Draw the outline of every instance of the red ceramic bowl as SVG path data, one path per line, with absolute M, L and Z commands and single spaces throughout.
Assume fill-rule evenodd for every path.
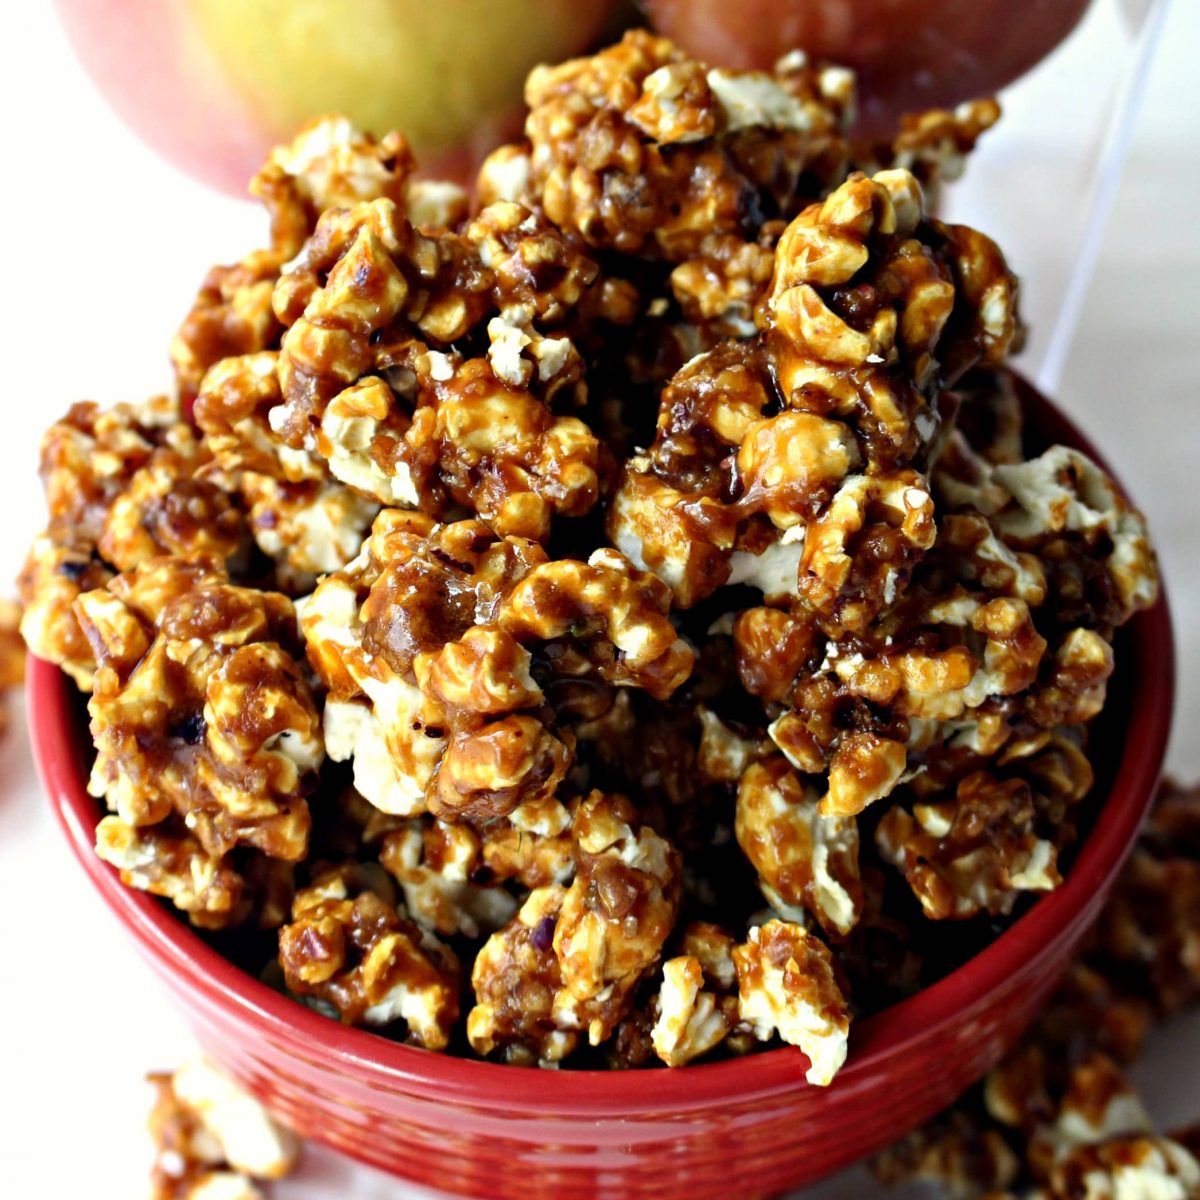
M 666 1190 L 694 1198 L 765 1195 L 810 1182 L 881 1147 L 942 1108 L 993 1065 L 1029 1022 L 1099 910 L 1133 841 L 1157 785 L 1170 723 L 1174 681 L 1173 646 L 1167 604 L 1163 600 L 1124 629 L 1106 718 L 1110 767 L 1097 780 L 1099 813 L 1059 890 L 1042 898 L 981 952 L 934 986 L 853 1027 L 848 1063 L 828 1090 L 805 1084 L 806 1060 L 798 1049 L 784 1048 L 714 1064 L 634 1072 L 536 1071 L 437 1055 L 337 1024 L 270 990 L 217 955 L 156 899 L 125 887 L 92 850 L 99 806 L 85 791 L 88 751 L 73 687 L 53 666 L 34 660 L 27 676 L 33 744 L 43 783 L 81 865 L 158 974 L 207 1053 L 299 1132 L 409 1180 L 467 1195 L 541 1197 L 658 1197 Z M 1052 406 L 1023 385 L 1031 427 L 1041 440 L 1066 442 L 1094 454 L 1083 436 Z

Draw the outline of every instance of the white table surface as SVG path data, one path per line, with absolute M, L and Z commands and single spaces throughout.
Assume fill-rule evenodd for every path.
M 203 190 L 152 156 L 105 108 L 70 55 L 46 0 L 0 5 L 1 243 L 0 323 L 4 424 L 0 445 L 0 579 L 11 579 L 43 514 L 33 466 L 40 431 L 75 399 L 136 400 L 168 386 L 165 346 L 207 265 L 235 258 L 266 235 L 259 210 Z M 0 754 L 0 1195 L 126 1200 L 145 1194 L 150 1148 L 142 1127 L 149 1097 L 143 1073 L 177 1064 L 191 1053 L 190 1037 L 72 862 L 42 799 L 25 746 L 22 713 Z M 1169 765 L 1184 778 L 1200 777 L 1200 626 L 1191 623 L 1200 603 L 1200 518 L 1195 497 L 1200 474 L 1199 303 L 1200 108 L 1193 79 L 1200 40 L 1200 4 L 1176 0 L 1154 65 L 1126 171 L 1060 392 L 1062 402 L 1095 437 L 1148 513 L 1169 581 L 1179 641 L 1181 684 Z M 1156 1114 L 1167 1124 L 1200 1117 L 1200 1014 L 1191 1014 L 1159 1033 L 1137 1072 Z M 316 1150 L 297 1179 L 275 1187 L 277 1199 L 409 1197 L 425 1194 Z M 870 1180 L 854 1171 L 809 1194 L 826 1198 L 872 1195 Z M 998 153 L 1010 151 L 1021 131 L 1000 129 L 993 136 Z

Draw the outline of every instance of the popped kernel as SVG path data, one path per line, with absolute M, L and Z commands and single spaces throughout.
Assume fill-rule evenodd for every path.
M 977 772 L 959 782 L 954 798 L 938 803 L 915 804 L 911 813 L 899 805 L 888 810 L 877 828 L 876 839 L 881 857 L 902 870 L 927 915 L 934 918 L 967 917 L 981 911 L 1004 913 L 1010 910 L 1020 892 L 1053 890 L 1061 881 L 1054 842 L 1037 836 L 1033 793 L 1029 783 L 1021 779 L 1000 780 L 985 772 Z
M 248 1093 L 204 1059 L 196 1059 L 169 1073 L 150 1074 L 147 1078 L 155 1090 L 155 1101 L 147 1122 L 156 1150 L 151 1178 L 152 1200 L 261 1200 L 263 1194 L 254 1181 L 279 1179 L 292 1172 L 300 1151 L 299 1139 L 277 1121 Z
M 700 961 L 690 955 L 671 959 L 663 964 L 663 980 L 657 999 L 659 1015 L 650 1034 L 655 1053 L 669 1066 L 680 1066 L 708 1052 L 723 1041 L 737 1021 L 737 1003 L 732 997 L 721 997 L 703 989 L 704 972 Z
M 89 710 L 97 754 L 89 782 L 90 793 L 103 798 L 124 824 L 138 830 L 180 817 L 210 857 L 219 858 L 238 845 L 254 847 L 269 856 L 297 862 L 307 855 L 310 817 L 305 796 L 315 785 L 324 754 L 316 705 L 306 677 L 293 653 L 298 649 L 293 605 L 283 596 L 231 585 L 220 563 L 210 558 L 153 558 L 77 599 L 76 612 L 96 656 L 97 668 Z
M 738 793 L 736 831 L 738 843 L 758 873 L 764 896 L 773 910 L 790 920 L 802 923 L 810 915 L 831 935 L 845 935 L 855 926 L 863 904 L 858 865 L 859 837 L 853 816 L 823 814 L 819 796 L 811 785 L 806 786 L 781 756 L 751 766 L 741 777 Z
M 515 917 L 487 941 L 476 959 L 472 979 L 477 1002 L 467 1018 L 467 1034 L 473 1048 L 484 1056 L 500 1050 L 510 1061 L 556 1062 L 576 1049 L 583 1035 L 593 1047 L 608 1039 L 632 1009 L 635 986 L 655 969 L 678 912 L 680 888 L 679 853 L 664 839 L 637 821 L 636 811 L 627 799 L 594 792 L 576 810 L 571 829 L 576 875 L 568 888 L 555 883 L 534 889 Z
M 378 867 L 371 871 L 356 863 L 324 870 L 294 896 L 290 923 L 281 927 L 279 959 L 288 988 L 296 994 L 330 1006 L 345 1023 L 382 1027 L 400 1026 L 409 1041 L 431 1050 L 445 1050 L 459 1013 L 459 963 L 452 950 L 427 931 L 423 932 L 398 909 Z
M 734 949 L 733 956 L 738 978 L 740 1019 L 750 1024 L 756 1037 L 764 1041 L 777 1032 L 784 1042 L 799 1046 L 809 1059 L 808 1082 L 826 1087 L 844 1062 L 847 1050 L 849 1018 L 846 1002 L 834 977 L 830 952 L 821 941 L 796 924 L 773 920 L 750 930 L 747 941 Z

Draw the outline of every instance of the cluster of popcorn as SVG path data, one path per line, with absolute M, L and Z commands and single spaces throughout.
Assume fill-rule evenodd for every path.
M 255 1099 L 206 1060 L 196 1059 L 171 1072 L 148 1076 L 155 1091 L 155 1100 L 147 1124 L 156 1149 L 151 1176 L 151 1200 L 265 1200 L 259 1183 L 282 1178 L 293 1170 L 302 1147 L 298 1139 L 269 1115 Z
M 921 1182 L 956 1200 L 1190 1199 L 1200 1193 L 1200 1136 L 1195 1128 L 1160 1134 L 1123 1069 L 1134 1061 L 1154 1024 L 1200 1001 L 1200 787 L 1183 789 L 1167 781 L 1120 881 L 1061 984 L 1029 1032 L 985 1081 L 936 1118 L 877 1156 L 870 1164 L 880 1184 Z M 755 972 L 802 969 L 817 942 L 806 944 L 793 927 L 776 920 L 758 929 L 744 948 L 718 926 L 694 921 L 681 933 L 678 955 L 663 963 L 654 1021 L 643 1031 L 654 1052 L 669 1064 L 685 1062 L 731 1039 L 736 1043 L 748 1024 L 788 1022 L 826 1047 L 821 1022 L 837 1019 L 836 988 L 820 968 L 806 975 L 806 995 L 770 1003 L 770 990 L 755 989 L 759 1007 L 739 1017 L 739 980 Z M 260 1200 L 258 1182 L 279 1178 L 295 1166 L 300 1144 L 241 1089 L 202 1059 L 151 1078 L 157 1097 L 148 1123 L 157 1150 L 152 1179 L 155 1200 Z M 555 1009 L 587 1012 L 587 1030 L 611 1020 L 614 1007 L 595 1001 L 594 956 L 573 957 L 565 975 L 548 951 L 570 889 L 551 884 L 532 889 L 517 920 L 489 940 L 482 970 L 495 989 L 472 1013 L 472 1042 L 520 1024 L 522 1059 L 536 1043 L 545 1060 L 558 1061 L 581 1035 L 579 1024 L 557 1025 Z M 375 941 L 396 927 L 394 883 L 374 864 L 327 871 L 309 903 L 306 930 L 317 929 L 322 915 L 359 908 L 358 928 L 376 927 Z M 633 813 L 594 797 L 580 827 L 593 855 L 589 878 L 596 879 L 597 860 L 624 838 L 642 843 L 640 853 L 659 854 L 652 831 L 633 832 L 624 820 Z M 637 970 L 637 959 L 622 957 L 605 970 L 614 983 Z M 401 840 L 405 860 L 419 856 L 407 827 Z M 574 917 L 566 938 L 579 939 L 581 926 Z
M 803 1048 L 813 1083 L 828 1084 L 845 1057 L 850 1020 L 939 972 L 934 921 L 1008 914 L 1021 895 L 1056 887 L 1092 781 L 1085 726 L 1103 707 L 1116 627 L 1156 597 L 1156 567 L 1141 518 L 1093 462 L 1060 446 L 1028 458 L 1006 359 L 1021 335 L 1014 276 L 986 236 L 936 219 L 926 198 L 998 115 L 991 101 L 912 118 L 890 146 L 855 146 L 852 76 L 790 54 L 772 73 L 711 70 L 638 30 L 602 53 L 530 74 L 525 141 L 499 149 L 482 165 L 473 206 L 460 188 L 420 180 L 400 135 L 377 141 L 335 118 L 315 122 L 272 155 L 251 186 L 271 213 L 271 245 L 209 275 L 171 348 L 178 392 L 140 406 L 77 405 L 45 435 L 41 463 L 51 517 L 21 576 L 25 641 L 90 693 L 99 853 L 132 885 L 163 896 L 216 938 L 248 924 L 279 933 L 272 979 L 307 1005 L 422 1046 L 533 1064 L 674 1065 L 781 1040 Z
M 1032 1200 L 1137 1197 L 1184 1200 L 1200 1195 L 1200 1142 L 1192 1131 L 1167 1136 L 1157 1131 L 1124 1069 L 1135 1060 L 1152 1025 L 1200 1001 L 1200 788 L 1182 789 L 1168 782 L 1113 894 L 1061 984 L 1031 1030 L 991 1074 L 950 1109 L 879 1156 L 872 1165 L 881 1183 L 920 1179 L 937 1184 L 948 1196 Z

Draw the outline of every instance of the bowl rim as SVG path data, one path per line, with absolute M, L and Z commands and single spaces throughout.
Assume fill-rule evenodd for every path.
M 684 1112 L 811 1087 L 803 1078 L 808 1060 L 796 1047 L 783 1047 L 720 1062 L 689 1065 L 684 1071 L 525 1070 L 483 1060 L 431 1053 L 328 1018 L 279 993 L 222 957 L 157 898 L 121 884 L 118 872 L 94 854 L 94 831 L 101 809 L 88 792 L 75 736 L 75 687 L 57 667 L 31 655 L 27 677 L 30 737 L 41 781 L 74 854 L 98 891 L 153 964 L 224 1021 L 238 1020 L 294 1055 L 341 1071 L 385 1092 L 402 1091 L 455 1102 L 484 1104 L 499 1097 L 511 1115 L 628 1116 Z M 1040 898 L 987 946 L 936 983 L 852 1026 L 850 1056 L 832 1086 L 838 1092 L 863 1083 L 908 1045 L 978 1004 L 1067 926 L 1081 923 L 1090 904 L 1123 863 L 1157 786 L 1170 730 L 1175 684 L 1174 642 L 1164 586 L 1157 602 L 1126 625 L 1129 660 L 1133 665 L 1124 748 L 1091 831 L 1080 845 L 1063 885 Z M 1013 376 L 1030 423 L 1051 442 L 1063 441 L 1104 462 L 1073 422 L 1023 379 Z

